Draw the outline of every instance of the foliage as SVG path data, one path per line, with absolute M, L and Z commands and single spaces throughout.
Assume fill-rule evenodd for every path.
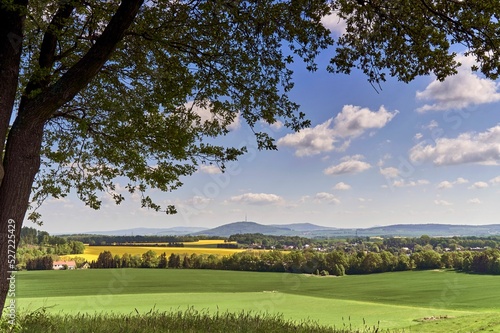
M 39 257 L 32 259 L 28 259 L 26 263 L 26 269 L 29 270 L 49 270 L 53 269 L 53 258 L 50 256 L 45 256 L 43 257 Z
M 330 71 L 349 73 L 353 67 L 358 67 L 366 74 L 371 82 L 377 84 L 385 80 L 387 72 L 402 81 L 409 82 L 417 76 L 433 72 L 439 80 L 444 80 L 446 76 L 455 73 L 457 64 L 454 60 L 455 53 L 449 51 L 452 46 L 458 44 L 464 45 L 468 54 L 474 55 L 478 63 L 474 69 L 479 70 L 486 76 L 493 79 L 498 78 L 500 65 L 499 40 L 500 24 L 498 17 L 500 9 L 496 0 L 458 1 L 399 1 L 395 2 L 364 0 L 353 1 L 349 0 L 332 1 L 332 7 L 342 19 L 346 20 L 346 32 L 337 41 L 336 53 L 331 62 Z

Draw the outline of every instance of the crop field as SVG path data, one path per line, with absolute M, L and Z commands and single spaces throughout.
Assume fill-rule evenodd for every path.
M 96 260 L 101 252 L 110 251 L 113 255 L 117 255 L 121 256 L 126 253 L 133 255 L 141 255 L 149 250 L 153 250 L 159 255 L 165 252 L 168 256 L 173 253 L 181 255 L 201 254 L 224 256 L 225 255 L 230 255 L 236 252 L 247 251 L 244 249 L 234 249 L 216 248 L 215 244 L 224 243 L 220 241 L 214 244 L 212 240 L 208 241 L 204 241 L 188 243 L 186 242 L 184 247 L 143 246 L 86 246 L 84 254 L 72 255 L 64 256 L 64 258 L 81 257 L 88 261 Z M 194 244 L 194 246 L 190 246 L 190 244 Z
M 136 312 L 145 313 L 153 309 L 159 311 L 185 310 L 191 307 L 212 313 L 230 311 L 238 312 L 243 310 L 258 313 L 282 314 L 285 318 L 299 321 L 312 320 L 324 325 L 339 327 L 348 326 L 356 327 L 375 326 L 382 328 L 403 329 L 407 332 L 475 332 L 481 329 L 491 332 L 500 332 L 500 276 L 477 275 L 458 273 L 451 271 L 420 271 L 337 277 L 323 277 L 284 273 L 268 273 L 202 270 L 147 269 L 96 269 L 71 271 L 24 271 L 17 274 L 16 298 L 19 311 L 32 311 L 44 306 L 56 313 L 110 312 L 127 314 Z

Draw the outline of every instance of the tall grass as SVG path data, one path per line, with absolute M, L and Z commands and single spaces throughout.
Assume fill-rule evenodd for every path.
M 261 314 L 254 314 L 246 312 L 234 313 L 219 313 L 211 314 L 206 311 L 197 311 L 191 308 L 185 311 L 161 312 L 153 310 L 144 314 L 137 312 L 126 315 L 122 314 L 89 314 L 63 315 L 51 314 L 42 309 L 30 313 L 22 314 L 17 318 L 16 325 L 12 326 L 5 321 L 0 321 L 0 331 L 8 333 L 127 333 L 146 332 L 150 333 L 161 332 L 203 333 L 214 332 L 228 332 L 243 333 L 247 332 L 278 333 L 282 332 L 321 333 L 376 333 L 383 332 L 376 327 L 366 327 L 362 329 L 352 329 L 346 324 L 341 328 L 322 326 L 312 322 L 297 322 L 286 320 L 281 315 Z

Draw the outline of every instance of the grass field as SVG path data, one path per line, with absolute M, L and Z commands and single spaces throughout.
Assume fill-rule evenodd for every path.
M 256 313 L 266 312 L 283 314 L 285 318 L 296 320 L 313 320 L 321 324 L 336 326 L 351 325 L 355 327 L 378 325 L 382 328 L 405 328 L 405 332 L 476 332 L 481 328 L 490 332 L 500 332 L 500 276 L 462 274 L 451 271 L 423 271 L 376 274 L 360 276 L 330 277 L 321 277 L 282 273 L 264 273 L 204 270 L 112 269 L 105 270 L 51 271 L 18 272 L 16 295 L 19 308 L 25 310 L 34 310 L 43 306 L 50 307 L 49 311 L 71 313 L 110 311 L 116 313 L 146 312 L 154 308 L 159 311 L 184 310 L 191 306 L 196 309 L 217 312 L 246 310 Z
M 243 249 L 232 249 L 216 248 L 215 244 L 224 243 L 220 241 L 217 242 L 212 240 L 204 240 L 204 241 L 185 243 L 186 247 L 163 247 L 141 246 L 86 246 L 84 254 L 63 256 L 63 258 L 81 257 L 88 261 L 96 260 L 101 252 L 110 251 L 113 255 L 117 255 L 121 256 L 126 253 L 133 255 L 141 255 L 149 250 L 153 250 L 159 255 L 165 252 L 168 256 L 173 253 L 181 255 L 202 254 L 223 256 L 226 255 L 230 255 L 236 252 L 247 251 Z

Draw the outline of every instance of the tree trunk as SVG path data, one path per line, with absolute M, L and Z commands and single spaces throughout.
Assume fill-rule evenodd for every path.
M 11 129 L 4 158 L 4 166 L 5 174 L 0 189 L 0 304 L 3 308 L 5 304 L 7 294 L 9 290 L 9 271 L 14 270 L 11 266 L 12 250 L 16 250 L 19 243 L 22 225 L 28 205 L 34 178 L 39 169 L 40 163 L 40 152 L 43 133 L 43 123 L 28 126 L 20 121 L 16 121 Z M 9 234 L 15 234 L 15 243 L 12 243 L 12 235 L 10 240 Z

